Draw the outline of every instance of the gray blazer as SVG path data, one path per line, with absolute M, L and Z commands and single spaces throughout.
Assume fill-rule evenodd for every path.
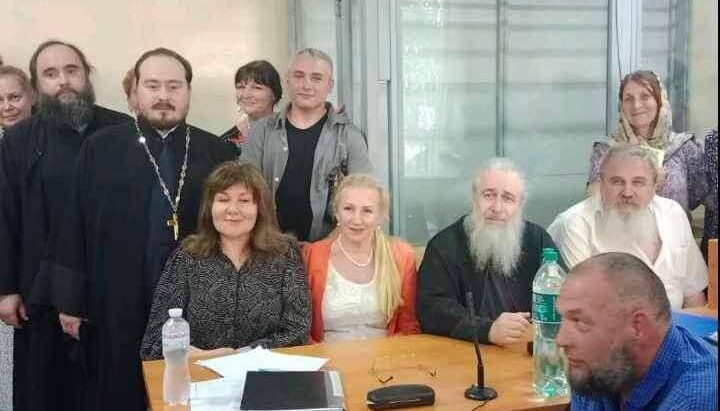
M 367 141 L 362 133 L 344 112 L 336 112 L 331 103 L 327 102 L 328 118 L 322 129 L 314 155 L 314 164 L 311 178 L 310 201 L 313 217 L 309 237 L 310 242 L 325 237 L 332 229 L 331 210 L 328 209 L 331 179 L 341 171 L 349 173 L 371 173 L 372 169 L 368 154 Z M 271 190 L 273 198 L 284 174 L 288 158 L 288 145 L 285 124 L 290 104 L 288 104 L 283 111 L 269 115 L 255 122 L 249 132 L 247 140 L 243 146 L 240 161 L 252 163 L 260 168 Z

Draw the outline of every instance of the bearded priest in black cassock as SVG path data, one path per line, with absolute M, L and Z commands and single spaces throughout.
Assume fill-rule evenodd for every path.
M 185 122 L 189 104 L 192 73 L 190 65 L 182 56 L 168 49 L 154 49 L 143 54 L 135 65 L 138 118 L 136 122 L 108 128 L 91 137 L 82 147 L 64 225 L 56 238 L 40 275 L 50 277 L 52 286 L 42 298 L 48 298 L 58 310 L 63 331 L 79 341 L 83 349 L 76 353 L 86 366 L 86 410 L 143 410 L 147 408 L 139 351 L 156 282 L 166 259 L 181 239 L 195 230 L 203 181 L 216 165 L 235 158 L 234 148 L 226 142 Z
M 60 329 L 56 312 L 46 305 L 39 306 L 31 304 L 31 296 L 34 289 L 42 286 L 36 277 L 51 234 L 60 224 L 81 143 L 94 132 L 108 126 L 131 121 L 129 116 L 94 104 L 95 96 L 90 76 L 92 70 L 84 53 L 74 45 L 53 39 L 39 45 L 30 60 L 31 81 L 38 100 L 35 115 L 8 129 L 0 145 L 0 319 L 15 327 L 13 353 L 13 408 L 18 411 L 76 410 L 76 388 L 72 376 L 73 369 L 65 350 L 73 345 Z

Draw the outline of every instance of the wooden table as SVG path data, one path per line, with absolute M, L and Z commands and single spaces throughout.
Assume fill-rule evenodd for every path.
M 330 358 L 324 368 L 340 370 L 342 378 L 348 411 L 368 410 L 365 401 L 367 391 L 383 386 L 372 373 L 373 361 L 377 368 L 384 368 L 388 361 L 393 362 L 388 371 L 395 378 L 387 384 L 419 383 L 429 385 L 436 391 L 435 406 L 418 408 L 420 410 L 438 410 L 469 411 L 481 403 L 464 399 L 464 390 L 476 381 L 476 362 L 473 344 L 433 335 L 419 334 L 408 336 L 402 336 L 337 343 L 329 343 L 279 349 L 279 352 Z M 498 398 L 487 403 L 481 410 L 566 410 L 569 398 L 545 400 L 535 394 L 532 388 L 532 359 L 526 352 L 526 345 L 523 343 L 504 348 L 486 345 L 481 346 L 486 372 L 485 382 L 498 391 Z M 143 362 L 143 371 L 152 410 L 187 410 L 191 407 L 173 406 L 164 406 L 162 399 L 163 360 Z M 190 370 L 194 382 L 217 378 L 215 373 L 193 364 Z M 437 377 L 432 377 L 421 368 L 437 370 Z M 410 364 L 414 367 L 391 368 Z

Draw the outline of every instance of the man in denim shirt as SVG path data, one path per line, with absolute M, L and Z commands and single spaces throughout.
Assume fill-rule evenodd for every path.
M 557 308 L 562 317 L 561 327 L 556 338 L 557 345 L 564 349 L 568 362 L 568 377 L 573 393 L 571 403 L 572 410 L 610 411 L 617 410 L 717 410 L 717 351 L 707 343 L 671 322 L 670 305 L 662 281 L 639 259 L 629 254 L 614 252 L 596 255 L 575 266 L 568 276 L 557 300 Z

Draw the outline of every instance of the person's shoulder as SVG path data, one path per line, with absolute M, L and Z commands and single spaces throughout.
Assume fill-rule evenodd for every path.
M 603 153 L 609 150 L 610 147 L 613 141 L 608 138 L 604 138 L 606 139 L 596 140 L 592 142 L 592 147 L 594 151 L 597 151 Z
M 391 242 L 394 252 L 398 253 L 407 254 L 413 254 L 414 250 L 413 246 L 405 240 L 399 237 L 391 237 Z
M 39 132 L 43 127 L 43 122 L 39 114 L 35 114 L 30 117 L 23 120 L 5 129 L 3 136 L 3 145 L 15 146 L 23 146 L 33 144 L 33 141 L 39 136 Z
M 574 204 L 557 215 L 551 226 L 565 226 L 575 224 L 585 219 L 595 211 L 597 205 L 596 202 L 597 200 L 592 197 L 588 197 Z
M 219 138 L 222 140 L 226 141 L 232 139 L 239 134 L 239 129 L 235 126 L 234 126 L 228 130 L 220 135 Z
M 17 123 L 17 124 L 5 129 L 2 134 L 2 138 L 0 138 L 0 146 L 6 151 L 13 151 L 24 145 L 27 145 L 28 143 L 24 137 L 28 135 L 27 130 L 28 126 L 22 126 L 21 123 Z
M 437 234 L 430 239 L 427 245 L 428 249 L 444 251 L 454 250 L 458 248 L 458 244 L 463 243 L 467 241 L 465 230 L 463 226 L 466 216 L 462 216 L 457 220 L 437 233 Z
M 305 243 L 303 246 L 303 254 L 309 258 L 316 255 L 321 254 L 328 254 L 332 244 L 333 239 L 329 236 L 322 239 L 312 242 Z
M 666 216 L 669 218 L 677 218 L 680 216 L 684 216 L 687 220 L 687 215 L 685 211 L 681 205 L 675 200 L 657 195 L 655 195 L 651 201 L 655 208 L 659 211 L 661 216 Z
M 532 235 L 538 235 L 547 234 L 547 231 L 541 226 L 533 222 L 526 219 L 524 221 L 523 219 L 525 232 L 526 232 Z
M 268 130 L 273 129 L 277 124 L 281 117 L 285 115 L 285 111 L 281 112 L 274 112 L 255 121 L 252 125 L 250 129 L 249 133 L 259 132 L 264 134 Z
M 115 123 L 99 129 L 90 135 L 87 139 L 86 144 L 91 147 L 101 147 L 108 146 L 114 149 L 117 147 L 117 144 L 123 143 L 127 140 L 137 140 L 139 137 L 133 123 L 128 121 L 126 122 Z
M 107 108 L 99 105 L 95 105 L 94 108 L 95 112 L 96 120 L 101 126 L 105 126 L 129 122 L 133 121 L 132 117 L 124 113 Z
M 203 258 L 199 258 L 186 250 L 183 246 L 179 246 L 173 251 L 168 259 L 177 262 L 193 262 L 201 260 Z
M 235 158 L 237 155 L 236 147 L 231 142 L 227 141 L 208 131 L 193 125 L 189 125 L 191 134 L 191 144 L 199 144 L 208 148 L 210 152 L 220 153 L 222 157 L 228 160 Z
M 668 387 L 668 394 L 665 400 L 667 404 L 674 403 L 682 406 L 682 409 L 693 410 L 717 410 L 717 369 L 718 365 L 717 356 L 717 351 L 707 343 L 690 334 L 690 332 L 685 330 L 685 344 L 677 355 L 673 357 L 676 362 L 674 369 L 677 373 L 676 378 L 672 378 L 672 387 Z
M 667 158 L 676 157 L 680 157 L 685 160 L 690 160 L 702 154 L 704 150 L 704 139 L 700 139 L 690 132 L 682 132 L 678 133 L 672 132 L 668 135 L 664 148 Z
M 201 128 L 194 125 L 188 124 L 191 134 L 191 138 L 207 140 L 219 140 L 218 136 L 206 130 Z

